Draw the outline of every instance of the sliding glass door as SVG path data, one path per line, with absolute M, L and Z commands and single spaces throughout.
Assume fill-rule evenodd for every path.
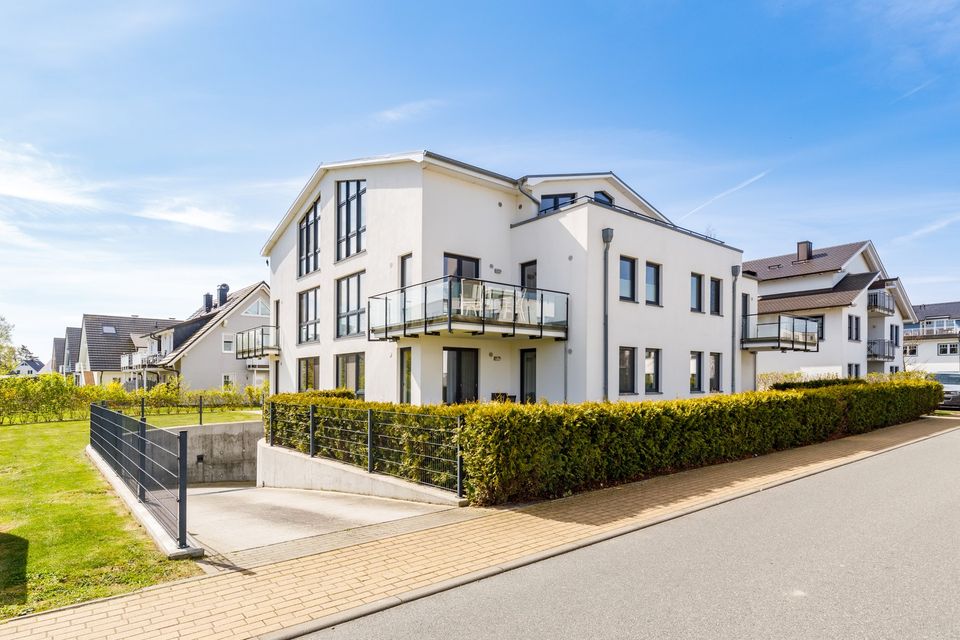
M 447 404 L 454 404 L 477 401 L 479 395 L 478 390 L 478 370 L 479 358 L 477 349 L 453 348 L 443 348 L 442 376 L 443 388 L 443 401 Z

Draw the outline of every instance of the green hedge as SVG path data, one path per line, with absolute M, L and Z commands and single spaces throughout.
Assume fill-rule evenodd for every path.
M 860 378 L 819 378 L 810 380 L 781 382 L 770 385 L 770 390 L 778 390 L 782 391 L 796 389 L 811 389 L 838 386 L 862 384 L 866 381 Z
M 467 479 L 466 488 L 472 503 L 482 505 L 554 497 L 641 478 L 763 454 L 909 421 L 935 410 L 942 399 L 942 386 L 932 381 L 910 380 L 893 382 L 840 384 L 817 388 L 720 395 L 698 399 L 569 405 L 493 403 L 452 406 L 409 406 L 300 394 L 273 395 L 279 423 L 288 429 L 277 437 L 288 439 L 283 444 L 306 452 L 307 406 L 317 403 L 347 424 L 356 410 L 393 411 L 393 435 L 416 444 L 418 435 L 410 428 L 432 417 L 461 416 L 462 428 L 459 437 Z M 362 466 L 365 456 L 365 442 L 340 459 Z M 414 455 L 404 477 L 416 478 L 411 471 L 418 466 Z M 455 428 L 442 433 L 447 442 L 456 442 Z

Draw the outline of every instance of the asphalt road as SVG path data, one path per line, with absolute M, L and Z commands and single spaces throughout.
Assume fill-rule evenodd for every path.
M 960 638 L 960 432 L 954 432 L 491 578 L 404 605 L 307 636 L 319 640 L 408 638 L 419 640 L 540 638 L 545 639 L 707 638 L 846 639 Z

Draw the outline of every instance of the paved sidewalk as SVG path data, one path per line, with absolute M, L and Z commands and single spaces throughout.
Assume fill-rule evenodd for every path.
M 392 605 L 466 579 L 493 574 L 543 556 L 620 533 L 873 455 L 878 452 L 960 427 L 960 419 L 935 417 L 844 439 L 737 462 L 705 468 L 516 509 L 491 510 L 489 515 L 349 546 L 293 560 L 153 587 L 136 593 L 12 620 L 0 626 L 0 638 L 126 638 L 249 638 L 284 630 L 305 630 L 327 620 Z

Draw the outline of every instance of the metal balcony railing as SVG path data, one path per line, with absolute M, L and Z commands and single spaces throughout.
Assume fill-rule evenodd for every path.
M 569 294 L 545 289 L 529 288 L 484 280 L 447 276 L 368 297 L 368 337 L 373 340 L 383 340 L 425 334 L 437 334 L 441 331 L 464 331 L 477 335 L 491 333 L 509 337 L 520 335 L 567 340 L 568 331 Z
M 903 333 L 904 337 L 944 336 L 957 336 L 960 332 L 960 320 L 949 320 L 944 323 L 916 328 L 905 328 Z
M 809 318 L 784 314 L 751 314 L 743 317 L 742 322 L 741 348 L 750 351 L 769 350 L 819 352 L 819 325 L 817 321 Z
M 279 336 L 279 329 L 271 325 L 264 325 L 236 333 L 235 352 L 237 359 L 257 359 L 272 355 L 279 355 L 280 351 Z
M 868 312 L 877 312 L 888 315 L 892 315 L 895 310 L 895 304 L 892 296 L 885 291 L 872 291 L 868 293 Z
M 898 347 L 890 340 L 876 339 L 867 341 L 867 359 L 875 361 L 891 361 L 895 359 Z
M 148 353 L 142 352 L 134 352 L 121 355 L 121 370 L 137 369 L 156 365 L 161 360 L 167 355 L 167 352 Z

